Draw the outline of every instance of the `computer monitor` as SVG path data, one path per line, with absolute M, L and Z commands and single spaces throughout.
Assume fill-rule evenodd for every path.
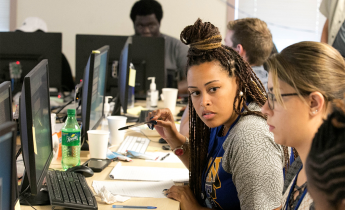
M 128 37 L 128 38 L 121 52 L 119 63 L 118 85 L 118 95 L 119 101 L 116 102 L 115 105 L 114 109 L 116 110 L 120 106 L 122 107 L 123 111 L 123 113 L 127 113 L 128 98 L 129 86 L 129 80 L 130 64 L 132 61 L 132 40 L 133 42 L 132 37 Z
M 43 60 L 27 74 L 24 78 L 20 100 L 20 111 L 19 115 L 20 127 L 21 144 L 25 170 L 21 186 L 21 193 L 26 197 L 27 193 L 30 193 L 26 199 L 31 205 L 45 205 L 50 203 L 48 193 L 40 190 L 53 156 L 51 126 L 49 92 L 49 73 L 48 60 Z M 21 204 L 28 205 L 24 200 L 21 200 Z
M 17 130 L 16 127 L 16 123 L 12 122 L 7 122 L 0 124 L 0 158 L 1 162 L 0 179 L 0 210 L 14 210 L 14 208 L 18 198 L 17 180 L 16 159 L 16 134 Z
M 0 125 L 8 121 L 12 121 L 13 120 L 12 105 L 12 98 L 11 83 L 8 81 L 7 81 L 0 84 Z
M 165 41 L 164 37 L 146 37 L 132 36 L 132 62 L 136 70 L 136 74 L 135 95 L 136 99 L 145 99 L 147 90 L 149 89 L 150 82 L 146 77 L 156 77 L 157 90 L 161 91 L 162 88 L 167 87 L 167 73 L 165 67 Z M 121 53 L 128 36 L 117 36 L 95 35 L 80 35 L 76 35 L 76 82 L 83 78 L 82 77 L 85 63 L 86 63 L 89 55 L 86 53 L 105 45 L 109 45 L 111 49 L 109 56 L 108 68 L 106 93 L 113 96 L 116 96 L 118 92 L 118 72 L 117 68 Z
M 62 49 L 62 33 L 52 33 L 36 32 L 32 33 L 18 32 L 0 32 L 0 82 L 11 80 L 9 70 L 9 63 L 18 61 L 20 64 L 22 69 L 21 78 L 14 87 L 13 94 L 14 94 L 21 90 L 21 86 L 24 76 L 28 74 L 42 59 L 49 59 L 49 65 L 50 73 L 49 77 L 50 87 L 55 87 L 59 89 L 61 86 L 61 64 L 62 59 L 61 55 Z
M 103 117 L 103 111 L 105 96 L 105 90 L 108 58 L 109 46 L 104 46 L 97 50 L 92 51 L 89 57 L 85 70 L 83 82 L 82 95 L 82 102 L 81 106 L 82 112 L 82 128 L 81 137 L 83 144 L 81 148 L 83 150 L 88 150 L 87 137 L 87 131 L 90 130 L 96 129 Z

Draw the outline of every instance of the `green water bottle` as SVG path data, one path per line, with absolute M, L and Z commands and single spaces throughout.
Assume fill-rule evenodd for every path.
M 65 123 L 62 129 L 62 159 L 61 161 L 62 167 L 65 171 L 69 168 L 80 165 L 80 161 L 81 139 L 81 130 L 76 119 L 75 114 L 76 113 L 75 109 L 68 109 L 67 112 L 68 117 L 67 118 Z

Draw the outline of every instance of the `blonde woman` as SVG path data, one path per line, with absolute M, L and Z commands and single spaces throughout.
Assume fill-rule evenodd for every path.
M 308 193 L 307 185 L 307 179 L 304 165 L 311 146 L 312 140 L 319 127 L 330 112 L 330 101 L 342 97 L 345 90 L 345 63 L 339 52 L 330 46 L 326 44 L 314 42 L 301 42 L 285 48 L 281 53 L 276 54 L 268 60 L 269 69 L 268 84 L 268 99 L 262 108 L 262 112 L 267 115 L 267 122 L 269 129 L 274 135 L 274 139 L 276 143 L 286 146 L 294 147 L 297 151 L 299 156 L 288 169 L 285 179 L 282 202 L 282 209 L 308 209 L 313 202 Z

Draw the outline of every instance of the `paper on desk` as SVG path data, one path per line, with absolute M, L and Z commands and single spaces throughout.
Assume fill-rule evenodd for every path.
M 167 181 L 155 182 L 117 182 L 95 181 L 94 180 L 92 184 L 93 188 L 100 188 L 104 186 L 105 186 L 108 191 L 115 195 L 119 195 L 133 197 L 144 197 L 161 198 L 165 198 L 165 195 L 161 194 L 164 189 L 171 189 L 169 188 L 175 184 L 172 180 L 165 180 Z
M 118 163 L 113 169 L 110 174 L 110 178 L 114 179 L 125 180 L 132 180 L 151 181 L 155 181 L 172 180 L 175 182 L 187 182 L 189 179 L 189 173 L 188 169 L 184 168 L 172 168 L 152 167 L 128 166 L 124 166 L 123 167 L 121 163 Z
M 169 153 L 159 152 L 145 152 L 145 154 L 152 155 L 158 157 L 157 160 L 145 160 L 149 162 L 154 162 L 171 163 L 182 163 L 182 162 L 175 154 L 171 153 L 170 154 L 170 155 L 162 160 L 160 159 L 163 157 L 167 155 Z

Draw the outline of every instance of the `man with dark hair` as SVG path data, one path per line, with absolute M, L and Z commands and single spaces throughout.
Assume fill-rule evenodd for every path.
M 154 0 L 138 0 L 133 6 L 130 13 L 130 16 L 133 22 L 135 33 L 135 35 L 139 36 L 154 37 L 165 37 L 165 64 L 168 74 L 168 86 L 170 83 L 170 87 L 174 82 L 175 76 L 177 75 L 178 84 L 179 92 L 182 93 L 187 91 L 187 86 L 185 80 L 185 69 L 187 62 L 187 57 L 188 47 L 179 40 L 170 36 L 161 33 L 160 28 L 161 20 L 163 16 L 163 12 L 162 7 L 160 3 Z
M 265 22 L 257 18 L 244 18 L 233 21 L 230 21 L 227 26 L 227 32 L 226 36 L 224 40 L 226 45 L 234 49 L 249 63 L 256 74 L 263 84 L 267 90 L 267 86 L 268 74 L 263 65 L 270 55 L 272 51 L 273 46 L 272 37 L 271 33 L 267 26 Z

